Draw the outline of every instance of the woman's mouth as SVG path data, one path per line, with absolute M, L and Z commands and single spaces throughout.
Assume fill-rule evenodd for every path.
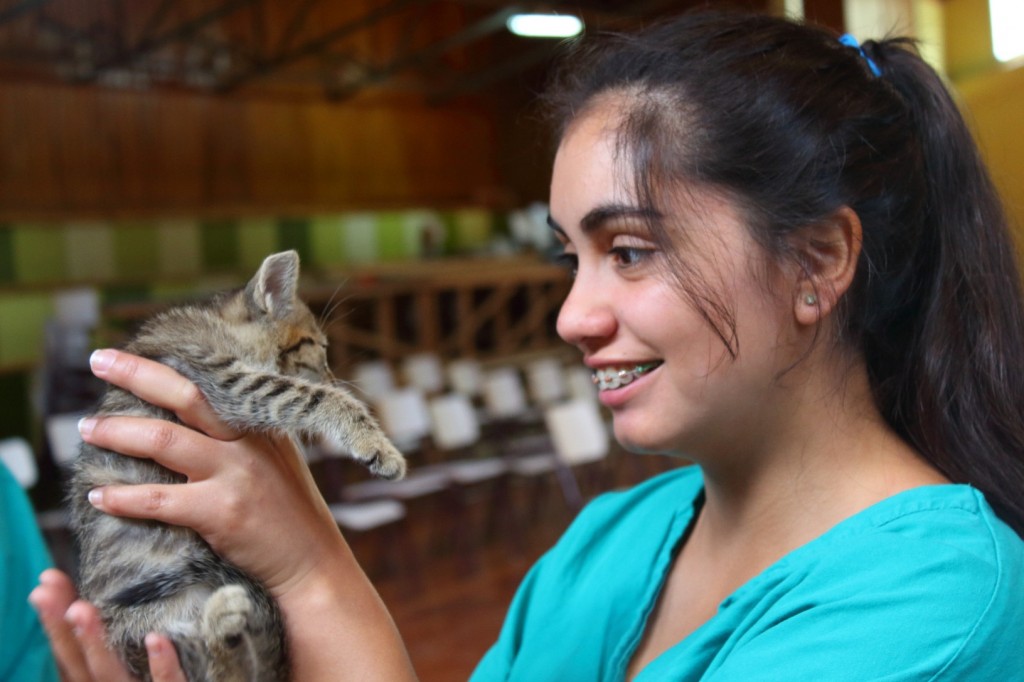
M 629 384 L 638 378 L 661 365 L 663 361 L 654 361 L 633 365 L 616 367 L 612 366 L 595 369 L 592 374 L 592 379 L 599 391 L 613 390 Z

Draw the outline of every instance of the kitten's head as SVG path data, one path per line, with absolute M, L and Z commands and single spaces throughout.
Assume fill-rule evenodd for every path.
M 247 331 L 244 336 L 252 339 L 254 344 L 261 345 L 265 360 L 276 362 L 276 368 L 281 374 L 298 376 L 320 382 L 334 380 L 327 363 L 327 339 L 309 308 L 297 297 L 299 268 L 299 258 L 295 250 L 269 255 L 244 289 L 227 301 L 221 312 L 226 319 L 239 322 Z

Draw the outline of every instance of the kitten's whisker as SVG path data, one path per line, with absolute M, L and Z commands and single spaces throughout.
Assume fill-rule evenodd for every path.
M 332 293 L 322 311 L 319 321 L 322 328 L 326 328 L 324 326 L 326 322 L 341 303 L 347 300 L 350 297 L 343 297 L 340 301 L 335 301 L 335 298 L 342 289 L 347 283 L 347 278 L 340 282 Z

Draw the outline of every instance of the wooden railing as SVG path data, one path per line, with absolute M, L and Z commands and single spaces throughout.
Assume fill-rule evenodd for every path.
M 305 297 L 315 312 L 326 315 L 325 324 L 331 343 L 331 363 L 341 376 L 354 364 L 363 360 L 380 358 L 394 361 L 414 352 L 430 351 L 444 357 L 477 357 L 483 359 L 562 347 L 555 331 L 555 318 L 570 285 L 564 270 L 529 258 L 511 259 L 468 259 L 429 261 L 390 266 L 377 266 L 345 274 L 341 288 L 305 291 Z
M 301 295 L 319 317 L 330 339 L 330 364 L 337 375 L 345 377 L 355 363 L 378 358 L 394 361 L 412 353 L 430 351 L 444 358 L 471 357 L 485 360 L 568 348 L 555 332 L 556 316 L 571 284 L 564 270 L 533 257 L 499 258 L 443 259 L 362 266 L 343 271 L 318 273 L 316 283 L 305 282 Z M 104 311 L 104 324 L 112 333 L 111 342 L 117 343 L 140 322 L 167 305 L 151 303 L 109 305 Z

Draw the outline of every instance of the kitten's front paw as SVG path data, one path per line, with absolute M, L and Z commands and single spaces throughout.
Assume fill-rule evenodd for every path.
M 375 475 L 390 480 L 395 480 L 403 478 L 406 472 L 406 461 L 403 455 L 388 442 L 387 447 L 381 449 L 369 460 L 368 465 L 370 471 Z

